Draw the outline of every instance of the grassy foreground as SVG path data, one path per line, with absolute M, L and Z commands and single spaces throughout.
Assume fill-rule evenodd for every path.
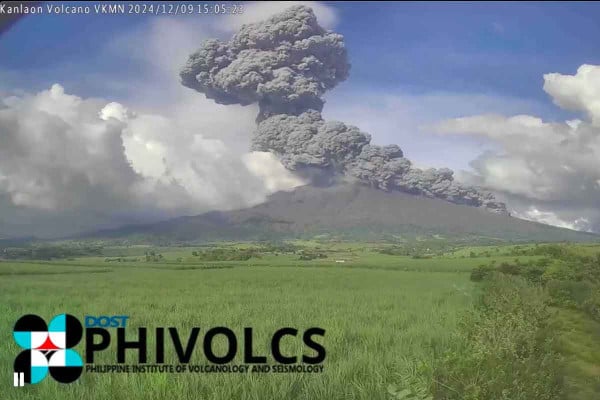
M 370 399 L 402 400 L 453 399 L 488 400 L 596 399 L 600 393 L 600 332 L 589 301 L 570 301 L 564 289 L 572 287 L 568 266 L 571 254 L 596 255 L 600 247 L 579 245 L 557 255 L 536 246 L 494 246 L 451 249 L 358 243 L 297 242 L 290 247 L 267 248 L 250 244 L 221 244 L 205 247 L 156 248 L 141 246 L 105 248 L 102 255 L 51 260 L 0 260 L 0 303 L 5 307 L 0 317 L 0 332 L 4 332 L 0 354 L 0 382 L 4 382 L 1 399 Z M 254 327 L 255 353 L 267 354 L 269 364 L 273 362 L 269 349 L 270 335 L 280 327 L 291 326 L 301 330 L 318 325 L 327 331 L 323 343 L 327 351 L 324 373 L 238 374 L 100 374 L 86 373 L 75 383 L 61 386 L 51 379 L 23 388 L 12 388 L 12 362 L 19 351 L 11 337 L 13 324 L 22 314 L 35 313 L 47 319 L 65 311 L 81 318 L 85 315 L 130 315 L 129 332 L 138 327 L 176 326 L 185 336 L 192 327 L 228 326 L 241 338 L 244 327 Z M 283 353 L 301 355 L 305 352 L 301 341 L 283 340 Z M 493 271 L 503 272 L 501 281 L 471 282 L 472 278 Z M 114 346 L 99 355 L 95 364 L 115 364 Z M 190 364 L 207 364 L 200 351 L 196 351 Z M 166 363 L 178 363 L 168 342 Z M 550 296 L 542 281 L 562 297 Z M 218 342 L 217 353 L 225 353 L 224 342 Z M 573 272 L 586 278 L 590 269 Z M 150 334 L 149 363 L 154 358 Z M 128 358 L 128 364 L 136 363 L 135 351 Z M 241 346 L 235 363 L 242 363 Z M 598 287 L 592 286 L 586 300 Z
M 228 326 L 240 333 L 244 326 L 254 326 L 258 352 L 267 350 L 269 335 L 280 327 L 291 326 L 302 329 L 317 325 L 327 330 L 324 343 L 326 349 L 325 372 L 321 374 L 223 374 L 151 375 L 86 374 L 76 383 L 64 386 L 47 379 L 37 385 L 3 390 L 3 399 L 278 399 L 388 399 L 387 386 L 416 365 L 416 360 L 432 360 L 434 348 L 442 349 L 449 346 L 460 314 L 470 304 L 468 275 L 442 272 L 428 273 L 352 268 L 245 267 L 187 270 L 164 270 L 140 267 L 124 267 L 101 273 L 94 267 L 56 265 L 58 274 L 31 275 L 31 271 L 53 268 L 47 265 L 23 264 L 25 275 L 0 275 L 0 302 L 8 307 L 0 317 L 0 331 L 5 332 L 0 360 L 0 379 L 7 387 L 12 380 L 12 361 L 18 352 L 9 335 L 17 318 L 26 313 L 36 313 L 47 318 L 64 311 L 77 316 L 123 314 L 131 316 L 131 326 L 176 326 L 184 332 L 191 327 Z M 15 264 L 0 263 L 0 271 L 15 268 Z M 114 360 L 99 358 L 96 363 L 114 363 Z M 191 363 L 202 363 L 200 352 Z M 302 349 L 287 348 L 291 352 L 302 353 Z

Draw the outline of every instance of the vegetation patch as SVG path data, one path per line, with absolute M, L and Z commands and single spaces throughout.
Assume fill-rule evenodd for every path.
M 432 390 L 434 399 L 466 399 L 555 400 L 562 399 L 564 384 L 561 357 L 555 347 L 555 335 L 548 327 L 550 315 L 547 295 L 543 290 L 520 277 L 495 273 L 484 281 L 476 309 L 466 315 L 462 323 L 462 334 L 457 338 L 455 347 L 445 352 L 435 367 Z

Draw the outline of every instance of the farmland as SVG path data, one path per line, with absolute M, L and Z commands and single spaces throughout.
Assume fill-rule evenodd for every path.
M 99 374 L 85 373 L 79 381 L 65 386 L 48 379 L 37 385 L 4 391 L 3 399 L 75 399 L 84 398 L 107 399 L 345 399 L 442 398 L 454 398 L 439 387 L 440 383 L 467 394 L 471 388 L 460 389 L 450 383 L 456 374 L 467 377 L 469 372 L 448 370 L 448 356 L 461 357 L 473 346 L 465 333 L 464 320 L 479 314 L 478 302 L 484 283 L 472 281 L 472 271 L 482 265 L 515 263 L 536 265 L 547 256 L 532 245 L 510 246 L 417 248 L 385 244 L 296 241 L 283 244 L 229 243 L 185 247 L 105 246 L 100 255 L 44 260 L 5 260 L 0 263 L 0 301 L 6 307 L 0 318 L 0 331 L 11 332 L 13 323 L 23 314 L 34 313 L 46 318 L 65 312 L 81 317 L 85 315 L 129 315 L 129 327 L 175 326 L 185 331 L 195 327 L 228 326 L 241 336 L 243 327 L 253 326 L 256 353 L 269 355 L 270 334 L 285 325 L 302 329 L 317 326 L 327 330 L 323 342 L 327 352 L 323 373 L 315 374 Z M 552 324 L 562 347 L 557 350 L 556 361 L 571 367 L 560 386 L 577 398 L 592 399 L 600 390 L 597 372 L 600 367 L 600 335 L 596 322 L 574 307 L 566 308 L 553 304 L 547 322 Z M 0 357 L 0 365 L 11 366 L 18 347 L 6 337 Z M 542 291 L 530 291 L 526 283 L 510 283 L 520 291 L 543 304 Z M 282 342 L 285 353 L 301 356 L 306 351 L 300 342 Z M 568 247 L 581 254 L 595 255 L 600 248 L 590 244 Z M 99 353 L 96 364 L 114 364 L 114 351 Z M 0 382 L 12 382 L 12 368 L 1 368 Z M 193 356 L 191 363 L 205 363 L 200 352 Z M 174 353 L 167 352 L 167 363 L 176 363 Z M 224 352 L 224 343 L 218 342 L 216 348 Z M 508 363 L 509 358 L 494 361 Z

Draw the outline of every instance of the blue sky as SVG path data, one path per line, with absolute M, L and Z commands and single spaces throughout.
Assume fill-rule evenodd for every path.
M 343 3 L 334 5 L 340 12 L 340 23 L 337 29 L 345 35 L 353 64 L 352 85 L 414 93 L 433 91 L 473 92 L 486 94 L 523 97 L 544 102 L 547 96 L 541 91 L 542 74 L 554 71 L 574 73 L 578 66 L 584 63 L 600 64 L 600 42 L 593 39 L 600 36 L 600 3 L 577 4 L 512 2 L 508 3 L 457 3 L 451 4 L 436 2 L 412 3 L 407 2 L 393 4 Z
M 350 80 L 344 85 L 361 90 L 380 90 L 388 93 L 419 94 L 435 92 L 474 93 L 522 98 L 549 104 L 547 97 L 541 89 L 542 75 L 548 72 L 572 73 L 583 63 L 600 64 L 600 3 L 466 3 L 412 2 L 395 3 L 349 2 L 327 4 L 338 12 L 339 20 L 336 30 L 345 36 L 353 67 Z M 140 66 L 125 57 L 108 59 L 99 51 L 93 51 L 107 42 L 119 40 L 119 36 L 160 17 L 150 16 L 114 16 L 98 17 L 92 16 L 38 16 L 25 18 L 0 38 L 0 67 L 5 70 L 17 70 L 27 77 L 16 82 L 25 89 L 45 87 L 47 78 L 68 82 L 85 95 L 88 90 L 80 78 L 82 72 L 136 76 Z M 122 95 L 106 88 L 89 95 L 112 97 Z M 558 111 L 548 109 L 549 116 Z

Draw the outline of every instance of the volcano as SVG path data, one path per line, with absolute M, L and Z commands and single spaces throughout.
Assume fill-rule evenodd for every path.
M 325 238 L 345 240 L 394 240 L 431 238 L 468 241 L 533 242 L 580 241 L 597 241 L 600 236 L 524 220 L 506 215 L 492 213 L 481 208 L 455 204 L 442 200 L 393 191 L 387 192 L 361 184 L 340 184 L 328 187 L 302 186 L 292 191 L 274 193 L 263 203 L 250 208 L 231 211 L 215 211 L 196 216 L 181 217 L 153 224 L 131 226 L 99 232 L 85 236 L 101 238 L 127 238 L 131 240 L 159 242 L 204 242 L 222 240 L 274 240 L 300 238 Z

